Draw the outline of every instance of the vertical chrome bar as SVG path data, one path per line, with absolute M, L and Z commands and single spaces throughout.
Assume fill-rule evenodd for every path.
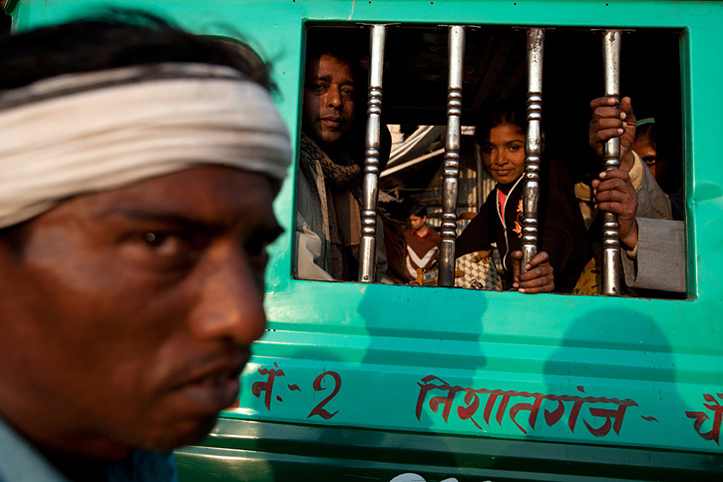
M 619 225 L 615 214 L 608 212 L 603 212 L 603 234 L 602 238 L 603 254 L 602 288 L 604 295 L 617 296 L 621 295 L 621 263 L 619 245 Z M 604 30 L 603 35 L 603 49 L 605 80 L 605 96 L 615 96 L 619 103 L 620 98 L 620 68 L 621 30 Z M 620 146 L 620 137 L 615 137 L 606 142 L 603 149 L 603 169 L 608 170 L 619 168 Z
M 362 200 L 359 281 L 369 283 L 375 281 L 376 273 L 376 207 L 378 196 L 379 163 L 381 138 L 382 86 L 386 25 L 374 25 L 371 29 L 370 43 L 371 61 L 370 69 L 367 113 L 366 144 Z
M 527 31 L 527 54 L 528 76 L 527 109 L 527 131 L 525 147 L 526 155 L 525 162 L 523 194 L 522 246 L 522 255 L 521 272 L 525 271 L 525 265 L 537 254 L 538 234 L 538 203 L 540 187 L 540 173 L 542 149 L 542 135 L 541 128 L 542 106 L 543 60 L 545 30 L 538 28 L 532 28 Z
M 463 26 L 450 26 L 449 31 L 449 67 L 447 109 L 447 129 L 445 147 L 443 182 L 441 237 L 439 267 L 439 286 L 454 286 L 455 251 L 458 191 L 459 186 L 461 127 L 462 100 L 463 62 L 464 53 L 465 31 Z

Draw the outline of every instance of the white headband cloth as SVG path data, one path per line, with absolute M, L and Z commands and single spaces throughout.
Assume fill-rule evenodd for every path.
M 235 70 L 228 67 L 199 64 L 169 63 L 66 75 L 41 81 L 0 95 L 0 228 L 26 221 L 50 209 L 64 199 L 76 195 L 117 188 L 149 178 L 179 171 L 200 165 L 220 165 L 258 173 L 280 180 L 285 177 L 292 158 L 288 132 L 267 91 Z

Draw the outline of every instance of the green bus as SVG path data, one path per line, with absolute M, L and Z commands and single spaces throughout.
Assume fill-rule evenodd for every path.
M 546 150 L 580 176 L 588 166 L 587 126 L 590 100 L 606 93 L 609 68 L 603 47 L 613 31 L 619 51 L 619 93 L 632 97 L 639 118 L 655 118 L 671 148 L 670 180 L 679 196 L 684 222 L 686 282 L 683 293 L 640 292 L 619 296 L 536 294 L 459 288 L 449 283 L 449 251 L 442 250 L 436 286 L 305 280 L 295 276 L 295 203 L 299 172 L 295 163 L 274 207 L 286 232 L 271 248 L 265 302 L 269 324 L 242 376 L 242 392 L 204 441 L 175 452 L 181 480 L 298 481 L 525 481 L 723 480 L 720 432 L 723 415 L 723 277 L 723 193 L 723 155 L 716 153 L 718 136 L 723 132 L 723 61 L 723 1 L 566 0 L 143 0 L 97 3 L 86 0 L 8 0 L 3 7 L 17 31 L 82 16 L 108 4 L 152 12 L 196 33 L 243 39 L 272 64 L 277 103 L 299 154 L 306 50 L 312 36 L 346 47 L 370 73 L 369 99 L 367 147 L 378 147 L 380 126 L 417 129 L 426 139 L 415 152 L 393 145 L 390 163 L 375 170 L 367 152 L 367 208 L 404 199 L 426 202 L 454 258 L 454 227 L 449 235 L 449 217 L 478 209 L 484 199 L 482 174 L 469 149 L 475 117 L 499 101 L 530 97 L 530 78 L 538 67 Z M 545 63 L 537 64 L 531 49 L 539 47 Z M 544 35 L 544 47 L 528 40 L 533 35 Z

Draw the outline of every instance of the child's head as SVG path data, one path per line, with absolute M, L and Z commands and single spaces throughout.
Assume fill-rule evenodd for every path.
M 412 208 L 409 216 L 409 220 L 411 228 L 416 231 L 422 228 L 426 224 L 427 218 L 427 208 L 421 205 L 417 205 Z
M 485 120 L 477 126 L 475 135 L 483 165 L 486 171 L 500 184 L 512 184 L 524 173 L 525 149 L 525 117 L 524 113 L 514 109 L 496 109 L 490 116 L 486 116 Z
M 636 125 L 636 133 L 634 141 L 631 147 L 641 158 L 650 169 L 655 178 L 658 183 L 662 183 L 665 170 L 664 162 L 658 162 L 657 133 L 655 121 L 653 118 L 647 118 L 638 121 Z

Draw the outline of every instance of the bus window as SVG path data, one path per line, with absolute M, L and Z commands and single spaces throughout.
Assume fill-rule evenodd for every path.
M 498 105 L 528 103 L 527 29 L 495 26 L 465 26 L 459 39 L 453 41 L 452 26 L 421 25 L 385 26 L 382 48 L 375 55 L 370 49 L 373 28 L 363 25 L 320 25 L 307 25 L 307 45 L 296 205 L 297 226 L 295 276 L 301 279 L 349 281 L 370 281 L 359 278 L 365 256 L 374 269 L 374 280 L 400 284 L 411 281 L 404 268 L 404 231 L 410 207 L 420 204 L 428 209 L 427 225 L 441 235 L 440 259 L 445 257 L 445 239 L 451 240 L 454 259 L 454 240 L 483 205 L 495 183 L 484 170 L 474 138 L 475 126 Z M 591 181 L 603 170 L 603 163 L 587 143 L 592 100 L 605 94 L 601 30 L 556 28 L 544 30 L 544 60 L 542 67 L 541 125 L 542 171 L 552 162 L 560 164 L 572 179 L 577 204 L 591 240 L 589 261 L 566 291 L 581 294 L 601 294 L 601 222 L 592 201 Z M 639 157 L 630 175 L 640 198 L 639 217 L 684 220 L 682 124 L 679 45 L 682 32 L 669 29 L 642 29 L 621 32 L 619 94 L 630 97 L 638 130 L 633 147 Z M 673 292 L 625 286 L 622 282 L 622 295 L 681 298 L 686 286 Z M 439 278 L 444 258 L 421 284 L 472 287 L 462 283 L 458 265 L 453 283 Z M 486 262 L 494 270 L 506 270 L 500 264 L 499 247 L 493 243 Z M 644 168 L 646 182 L 654 178 L 658 186 L 651 201 L 641 185 Z M 363 255 L 364 232 L 373 234 L 374 251 Z M 460 88 L 452 87 L 455 55 L 459 56 Z M 500 279 L 490 274 L 489 286 L 476 286 L 486 289 L 500 289 Z M 371 155 L 373 167 L 365 176 L 364 158 Z M 637 254 L 630 249 L 621 253 L 625 263 Z M 369 86 L 370 70 L 377 75 L 378 86 Z M 452 223 L 445 235 L 444 221 L 452 215 Z M 372 178 L 371 192 L 363 192 Z M 450 171 L 449 157 L 457 169 Z M 363 204 L 372 197 L 372 208 Z

